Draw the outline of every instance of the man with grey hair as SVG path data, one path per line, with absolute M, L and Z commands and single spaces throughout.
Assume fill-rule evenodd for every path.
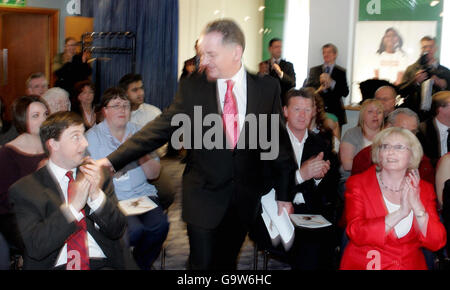
M 44 93 L 48 90 L 48 82 L 44 74 L 40 72 L 36 72 L 31 74 L 26 81 L 26 94 L 29 95 L 37 95 L 42 97 Z
M 386 121 L 387 116 L 392 112 L 395 110 L 396 99 L 397 93 L 394 87 L 386 85 L 387 86 L 382 86 L 380 87 L 375 91 L 374 98 L 378 100 L 382 103 L 383 107 L 383 111 L 385 119 Z
M 182 216 L 187 225 L 190 247 L 189 268 L 202 270 L 211 269 L 229 270 L 236 269 L 237 257 L 250 227 L 261 213 L 260 197 L 272 188 L 276 188 L 276 196 L 279 215 L 285 209 L 289 213 L 294 212 L 291 204 L 296 165 L 289 151 L 290 143 L 288 134 L 280 119 L 281 108 L 280 97 L 280 87 L 276 80 L 268 76 L 259 77 L 246 71 L 242 59 L 245 47 L 244 33 L 234 21 L 223 19 L 210 22 L 200 36 L 201 66 L 205 68 L 205 74 L 195 74 L 181 81 L 176 95 L 170 107 L 121 145 L 117 150 L 97 163 L 118 171 L 127 164 L 163 145 L 179 127 L 171 124 L 172 118 L 182 115 L 188 117 L 192 125 L 183 133 L 184 140 L 194 140 L 201 145 L 187 148 L 186 166 L 183 176 L 183 190 Z M 219 140 L 211 150 L 202 142 L 213 127 L 209 125 L 194 128 L 197 123 L 203 124 L 196 113 L 200 107 L 202 116 L 217 116 L 220 131 L 214 136 Z M 272 150 L 251 137 L 258 133 L 253 130 L 265 127 L 270 128 L 274 127 L 276 132 L 259 132 L 270 134 L 278 154 L 271 160 L 263 160 L 261 154 Z M 252 126 L 244 120 L 248 115 L 257 123 Z M 266 120 L 258 117 L 262 115 L 267 116 Z
M 322 96 L 324 103 L 324 108 L 326 112 L 336 115 L 341 130 L 343 125 L 347 123 L 346 113 L 343 104 L 342 98 L 345 98 L 349 93 L 349 89 L 347 84 L 346 69 L 336 64 L 336 60 L 338 51 L 335 45 L 330 43 L 328 43 L 322 46 L 322 52 L 324 63 L 320 65 L 311 68 L 304 86 L 308 87 L 312 87 L 316 89 L 316 92 Z
M 48 105 L 50 110 L 50 114 L 61 111 L 70 111 L 71 107 L 71 105 L 68 92 L 61 88 L 57 87 L 54 87 L 50 89 L 42 96 L 44 98 Z
M 387 122 L 384 128 L 393 127 L 400 127 L 409 130 L 415 134 L 419 125 L 419 117 L 415 112 L 408 108 L 398 108 L 389 114 L 387 118 Z M 369 168 L 373 165 L 371 154 L 372 150 L 372 146 L 368 146 L 363 149 L 355 156 L 353 160 L 352 171 L 352 175 L 358 174 L 363 172 Z M 418 169 L 420 174 L 420 178 L 434 184 L 435 174 L 435 170 L 429 158 L 424 154 L 421 162 Z

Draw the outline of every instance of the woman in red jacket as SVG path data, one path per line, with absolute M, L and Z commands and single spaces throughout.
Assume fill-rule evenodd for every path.
M 350 240 L 344 252 L 340 267 L 342 269 L 428 269 L 421 248 L 422 247 L 435 251 L 443 247 L 446 243 L 446 232 L 439 219 L 436 209 L 436 195 L 432 185 L 420 179 L 417 169 L 423 154 L 421 146 L 416 137 L 408 130 L 394 127 L 383 130 L 375 136 L 373 144 L 372 158 L 375 165 L 365 172 L 353 176 L 348 179 L 346 186 L 345 200 L 347 225 L 346 232 Z

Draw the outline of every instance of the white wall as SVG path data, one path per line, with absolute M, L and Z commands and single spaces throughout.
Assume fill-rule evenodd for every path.
M 327 43 L 332 43 L 336 45 L 338 49 L 338 55 L 336 63 L 347 69 L 347 81 L 351 81 L 352 72 L 353 44 L 354 26 L 357 20 L 358 14 L 359 1 L 355 0 L 310 0 L 310 26 L 309 49 L 309 57 L 308 68 L 318 65 L 323 63 L 322 52 L 321 47 Z M 347 101 L 351 98 L 347 97 L 344 101 Z
M 344 105 L 348 104 L 352 93 L 351 89 L 354 41 L 353 36 L 354 36 L 355 24 L 358 18 L 359 0 L 310 0 L 310 20 L 309 55 L 308 68 L 318 65 L 323 63 L 322 52 L 321 47 L 327 43 L 332 43 L 336 45 L 338 49 L 338 56 L 336 62 L 339 65 L 346 68 L 348 85 L 350 90 L 349 96 L 344 99 Z M 358 118 L 359 111 L 346 110 L 347 124 L 342 127 L 342 135 L 350 128 L 356 126 Z
M 243 58 L 244 64 L 248 70 L 255 72 L 258 70 L 258 64 L 262 57 L 262 35 L 258 32 L 263 26 L 264 12 L 257 11 L 259 7 L 264 5 L 264 0 L 179 0 L 179 24 L 178 71 L 180 76 L 185 61 L 195 55 L 194 44 L 204 27 L 211 21 L 221 18 L 230 18 L 236 21 L 243 31 L 246 39 L 246 46 Z

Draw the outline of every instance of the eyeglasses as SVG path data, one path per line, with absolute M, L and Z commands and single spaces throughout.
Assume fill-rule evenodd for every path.
M 394 145 L 386 144 L 382 144 L 379 146 L 380 150 L 385 150 L 385 151 L 393 149 L 395 151 L 403 151 L 410 150 L 410 148 L 404 145 L 400 144 Z
M 117 105 L 107 106 L 105 107 L 110 108 L 117 111 L 122 110 L 120 109 L 129 110 L 131 108 L 130 104 L 126 104 L 124 105 Z

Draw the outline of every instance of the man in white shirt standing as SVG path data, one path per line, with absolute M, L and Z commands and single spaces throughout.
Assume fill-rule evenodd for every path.
M 125 269 L 133 262 L 127 258 L 128 251 L 122 246 L 122 237 L 126 228 L 126 219 L 118 208 L 113 185 L 108 173 L 101 170 L 85 153 L 88 143 L 84 136 L 84 127 L 82 118 L 73 112 L 59 112 L 50 116 L 40 127 L 40 136 L 45 150 L 49 157 L 47 165 L 20 180 L 10 188 L 9 193 L 13 202 L 20 230 L 25 244 L 24 269 L 65 269 L 69 270 L 88 269 Z
M 145 98 L 145 92 L 143 83 L 142 76 L 138 74 L 127 74 L 121 78 L 119 82 L 119 86 L 125 91 L 130 101 L 131 105 L 131 113 L 130 122 L 137 124 L 141 127 L 145 126 L 149 122 L 151 121 L 160 114 L 161 114 L 161 110 L 155 106 L 148 104 L 144 102 Z

